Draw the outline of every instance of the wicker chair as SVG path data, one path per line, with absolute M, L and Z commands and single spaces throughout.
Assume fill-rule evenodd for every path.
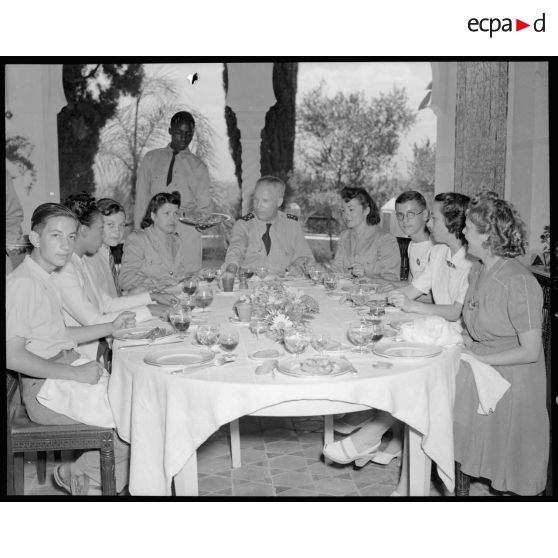
M 7 391 L 7 494 L 24 495 L 23 452 L 38 452 L 41 457 L 38 461 L 38 470 L 39 482 L 43 483 L 46 477 L 46 461 L 44 457 L 46 451 L 100 449 L 102 495 L 116 495 L 114 448 L 114 430 L 109 428 L 100 428 L 82 424 L 77 424 L 58 426 L 48 426 L 35 423 L 29 419 L 20 398 L 17 374 L 7 369 L 6 387 Z

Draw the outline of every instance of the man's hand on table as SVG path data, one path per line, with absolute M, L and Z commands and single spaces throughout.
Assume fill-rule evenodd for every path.
M 134 312 L 127 311 L 123 312 L 112 322 L 113 332 L 122 329 L 126 328 L 135 327 L 136 324 L 135 317 L 136 316 Z
M 405 312 L 417 312 L 417 304 L 400 291 L 396 290 L 389 292 L 387 297 L 389 302 L 398 308 Z

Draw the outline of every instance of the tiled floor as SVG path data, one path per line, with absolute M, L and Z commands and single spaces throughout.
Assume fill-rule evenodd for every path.
M 240 420 L 242 467 L 235 469 L 231 468 L 228 426 L 223 427 L 210 438 L 198 451 L 199 495 L 209 497 L 341 497 L 345 496 L 364 497 L 388 497 L 396 487 L 401 460 L 397 459 L 387 466 L 370 463 L 359 470 L 352 465 L 325 465 L 321 452 L 323 441 L 323 421 L 321 417 L 303 418 L 269 418 L 245 417 Z M 64 491 L 54 485 L 52 475 L 54 464 L 53 454 L 48 454 L 47 482 L 42 486 L 38 484 L 35 472 L 35 463 L 31 457 L 25 464 L 25 494 L 34 496 L 47 495 L 63 495 Z M 487 484 L 479 481 L 471 483 L 471 496 L 491 496 Z M 445 496 L 440 481 L 432 480 L 431 496 Z M 63 459 L 72 458 L 64 454 Z

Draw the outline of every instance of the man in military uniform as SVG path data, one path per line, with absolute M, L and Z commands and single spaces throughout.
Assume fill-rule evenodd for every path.
M 308 263 L 314 261 L 312 252 L 304 236 L 297 217 L 279 211 L 279 207 L 282 205 L 285 191 L 285 184 L 278 178 L 271 176 L 264 176 L 257 181 L 253 198 L 253 211 L 240 218 L 233 227 L 231 241 L 225 259 L 225 271 L 224 275 L 234 276 L 239 267 L 254 269 L 263 265 L 272 273 L 280 273 L 302 268 Z

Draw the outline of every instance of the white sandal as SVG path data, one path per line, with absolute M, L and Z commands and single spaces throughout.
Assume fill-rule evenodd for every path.
M 337 463 L 342 464 L 347 464 L 353 462 L 360 468 L 370 461 L 377 451 L 381 444 L 381 440 L 364 452 L 359 452 L 354 445 L 350 437 L 337 442 L 325 445 L 323 449 L 324 456 Z

